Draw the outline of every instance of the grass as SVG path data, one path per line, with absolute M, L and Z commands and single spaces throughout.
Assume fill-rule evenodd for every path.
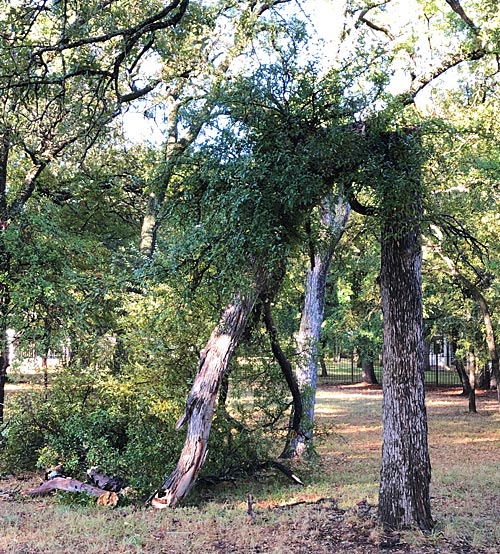
M 37 482 L 37 477 L 30 475 L 0 481 L 0 553 L 130 553 L 274 553 L 379 552 L 383 534 L 375 520 L 380 461 L 381 413 L 381 391 L 374 387 L 348 386 L 322 386 L 318 392 L 317 414 L 320 458 L 317 462 L 296 466 L 296 472 L 305 480 L 306 486 L 298 489 L 279 473 L 268 471 L 244 482 L 199 486 L 184 506 L 159 513 L 142 506 L 129 506 L 112 509 L 63 504 L 55 498 L 30 499 L 17 493 L 17 489 L 25 490 Z M 483 393 L 478 396 L 478 415 L 467 414 L 467 400 L 459 395 L 459 390 L 436 390 L 428 391 L 429 441 L 433 471 L 432 491 L 434 516 L 437 522 L 435 531 L 426 538 L 416 531 L 402 534 L 402 546 L 392 548 L 390 552 L 495 553 L 500 552 L 500 418 L 496 408 L 494 395 Z M 247 491 L 253 492 L 256 520 L 252 523 L 247 513 Z

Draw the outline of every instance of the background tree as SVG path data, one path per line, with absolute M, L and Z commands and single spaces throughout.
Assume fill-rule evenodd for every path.
M 107 4 L 103 7 L 101 2 L 86 3 L 85 8 L 73 2 L 33 4 L 29 2 L 12 3 L 4 2 L 0 30 L 5 46 L 2 50 L 0 133 L 1 138 L 0 171 L 0 218 L 4 229 L 17 220 L 34 192 L 42 172 L 57 159 L 81 159 L 103 131 L 120 112 L 120 105 L 133 100 L 151 91 L 155 83 L 138 86 L 137 70 L 154 43 L 156 33 L 174 26 L 181 20 L 188 3 L 175 1 L 167 6 L 151 6 L 148 13 L 124 3 Z M 1 239 L 0 244 L 0 270 L 3 276 L 0 312 L 0 332 L 3 354 L 0 358 L 0 421 L 3 421 L 4 393 L 7 366 L 6 353 L 6 331 L 8 324 L 10 297 L 9 286 L 12 254 Z

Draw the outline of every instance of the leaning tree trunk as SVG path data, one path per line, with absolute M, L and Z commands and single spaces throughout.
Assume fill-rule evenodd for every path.
M 419 170 L 412 162 L 416 157 L 409 148 L 409 132 L 403 135 L 389 134 L 386 158 L 389 167 L 393 167 L 394 183 L 386 183 L 381 242 L 381 265 L 380 280 L 384 326 L 383 365 L 383 423 L 381 476 L 379 494 L 379 517 L 384 527 L 391 529 L 418 527 L 423 530 L 430 530 L 433 526 L 430 505 L 430 487 L 431 469 L 427 438 L 427 423 L 424 387 L 424 358 L 421 276 L 422 252 L 420 241 L 421 189 Z
M 207 455 L 207 446 L 217 394 L 233 353 L 244 330 L 258 294 L 237 297 L 234 303 L 226 307 L 218 325 L 212 333 L 208 342 L 201 352 L 197 374 L 187 399 L 185 412 L 177 423 L 177 429 L 187 423 L 187 434 L 185 443 L 176 468 L 164 482 L 154 497 L 152 503 L 155 508 L 173 507 L 180 500 L 186 496 L 194 484 Z
M 299 331 L 296 337 L 298 358 L 295 370 L 296 379 L 302 398 L 302 415 L 298 433 L 294 429 L 287 439 L 284 450 L 280 457 L 287 458 L 300 457 L 307 453 L 312 444 L 314 415 L 318 368 L 318 347 L 324 314 L 327 275 L 334 250 L 344 231 L 350 211 L 349 204 L 340 197 L 327 197 L 321 204 L 321 221 L 323 232 L 320 243 L 310 257 L 310 266 L 307 273 L 305 290 L 304 307 L 302 313 Z

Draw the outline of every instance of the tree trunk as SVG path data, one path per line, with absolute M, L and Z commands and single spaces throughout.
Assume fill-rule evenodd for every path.
M 386 229 L 382 244 L 381 289 L 384 320 L 383 421 L 383 438 L 379 509 L 380 518 L 385 527 L 399 529 L 417 526 L 424 530 L 430 530 L 433 524 L 431 516 L 429 488 L 431 472 L 427 440 L 427 423 L 424 393 L 421 276 L 421 251 L 418 231 L 406 232 L 402 237 L 391 236 L 391 231 Z
M 9 348 L 7 332 L 8 330 L 8 316 L 10 300 L 10 293 L 8 276 L 10 272 L 10 257 L 7 251 L 2 237 L 0 237 L 0 273 L 3 277 L 0 287 L 0 424 L 4 422 L 5 408 L 5 387 L 7 380 L 7 372 L 9 365 Z
M 381 244 L 381 265 L 380 280 L 384 328 L 383 361 L 383 423 L 381 476 L 379 494 L 379 518 L 386 529 L 400 529 L 416 527 L 428 531 L 433 527 L 430 505 L 430 488 L 431 469 L 427 439 L 427 423 L 424 384 L 424 353 L 421 280 L 422 251 L 420 242 L 421 196 L 421 186 L 418 166 L 412 165 L 412 153 L 408 148 L 408 135 L 400 136 L 393 132 L 388 136 L 386 157 L 388 169 L 393 166 L 395 183 L 385 182 Z
M 490 368 L 488 363 L 481 367 L 480 371 L 476 371 L 476 378 L 475 380 L 477 389 L 488 390 L 491 388 L 491 373 Z
M 327 367 L 326 364 L 324 356 L 320 356 L 319 359 L 320 364 L 321 368 L 321 376 L 324 377 L 328 377 Z
M 140 237 L 139 250 L 142 255 L 147 258 L 151 258 L 155 251 L 157 231 L 157 212 L 159 208 L 156 193 L 151 193 L 148 198 L 142 223 Z
M 220 385 L 253 307 L 258 294 L 253 294 L 246 297 L 240 296 L 231 304 L 226 307 L 218 324 L 205 347 L 201 352 L 197 374 L 187 399 L 185 412 L 177 423 L 177 429 L 187 423 L 187 437 L 176 468 L 164 482 L 152 501 L 153 506 L 157 508 L 173 507 L 186 496 L 194 484 L 207 455 L 207 446 L 216 399 Z
M 473 352 L 469 352 L 467 366 L 468 364 L 468 377 L 470 385 L 469 394 L 469 413 L 477 413 L 476 398 L 476 358 Z
M 342 235 L 350 212 L 349 204 L 340 197 L 327 197 L 321 204 L 321 221 L 323 232 L 320 243 L 315 252 L 311 252 L 310 263 L 306 279 L 305 296 L 299 331 L 296 337 L 298 358 L 295 370 L 296 378 L 302 398 L 302 416 L 300 424 L 300 431 L 287 439 L 285 448 L 280 457 L 289 458 L 300 457 L 307 453 L 312 446 L 314 414 L 318 369 L 318 347 L 324 314 L 327 275 L 334 250 Z
M 464 396 L 469 396 L 471 392 L 471 384 L 469 378 L 469 376 L 464 367 L 463 361 L 456 358 L 455 362 L 455 366 L 461 380 L 463 389 L 462 394 Z
M 477 286 L 476 286 L 457 272 L 457 277 L 460 281 L 470 293 L 479 306 L 481 310 L 485 327 L 486 342 L 488 347 L 491 363 L 491 372 L 497 383 L 500 382 L 500 359 L 497 348 L 495 336 L 489 306 L 486 299 Z M 497 396 L 500 410 L 500 389 L 497 385 Z
M 4 422 L 5 404 L 5 387 L 7 380 L 7 371 L 9 363 L 9 347 L 7 334 L 8 326 L 7 320 L 10 300 L 9 280 L 10 266 L 10 257 L 6 247 L 3 234 L 7 227 L 9 219 L 8 215 L 7 198 L 7 183 L 8 161 L 10 149 L 10 132 L 6 132 L 2 137 L 0 141 L 0 424 Z
M 362 359 L 362 382 L 373 385 L 378 384 L 378 381 L 375 374 L 374 367 L 374 363 L 372 360 L 368 360 Z
M 265 325 L 270 339 L 272 352 L 280 367 L 288 386 L 292 396 L 292 414 L 290 426 L 290 430 L 295 436 L 301 433 L 301 423 L 303 410 L 302 401 L 302 397 L 290 362 L 282 350 L 278 340 L 278 333 L 271 312 L 270 302 L 268 298 L 263 298 L 264 318 Z
M 5 388 L 7 381 L 7 375 L 8 361 L 4 351 L 3 355 L 0 351 L 0 424 L 4 423 L 5 405 Z

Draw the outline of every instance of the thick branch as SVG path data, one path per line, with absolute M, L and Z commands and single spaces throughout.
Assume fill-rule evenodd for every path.
M 451 7 L 453 11 L 459 15 L 459 16 L 474 33 L 475 35 L 479 32 L 477 27 L 467 15 L 463 9 L 459 1 L 457 0 L 446 0 L 447 4 Z
M 376 210 L 374 206 L 366 206 L 360 203 L 357 199 L 353 190 L 352 186 L 348 186 L 350 187 L 346 187 L 346 195 L 350 206 L 352 210 L 360 214 L 365 216 L 369 216 L 376 215 Z
M 82 46 L 108 42 L 114 38 L 121 37 L 128 39 L 127 42 L 132 41 L 136 42 L 144 34 L 174 26 L 178 23 L 184 14 L 189 4 L 189 0 L 174 0 L 171 4 L 167 5 L 164 9 L 131 28 L 123 28 L 107 33 L 101 35 L 82 38 L 71 42 L 65 40 L 65 36 L 56 44 L 43 47 L 35 51 L 33 55 L 39 55 L 45 52 L 62 52 L 68 50 L 73 50 Z M 168 16 L 177 9 L 177 10 L 170 18 Z
M 425 73 L 414 79 L 404 101 L 405 104 L 411 104 L 414 100 L 417 94 L 433 81 L 438 78 L 449 70 L 467 61 L 476 61 L 481 59 L 486 55 L 486 51 L 481 46 L 469 52 L 462 52 L 451 54 L 441 62 L 441 64 L 433 68 L 427 73 Z
M 263 303 L 264 309 L 264 321 L 270 340 L 273 353 L 281 369 L 292 395 L 293 403 L 293 411 L 292 428 L 295 433 L 299 434 L 300 430 L 300 424 L 302 417 L 302 401 L 300 391 L 290 362 L 286 357 L 279 343 L 277 330 L 271 312 L 269 299 L 265 299 Z
M 32 496 L 39 496 L 46 495 L 57 490 L 61 490 L 69 492 L 83 492 L 95 497 L 99 497 L 107 492 L 107 491 L 98 487 L 84 483 L 76 479 L 62 477 L 58 477 L 45 482 L 38 487 L 28 490 L 24 494 Z
M 391 33 L 389 29 L 381 26 L 366 18 L 366 13 L 370 10 L 364 10 L 360 16 L 358 21 L 363 23 L 373 30 L 378 31 L 376 32 L 381 32 L 387 36 L 390 40 L 394 40 L 395 36 Z
M 12 218 L 16 216 L 20 213 L 35 190 L 36 182 L 39 176 L 47 164 L 44 162 L 40 162 L 32 166 L 26 176 L 22 187 L 17 196 L 12 203 L 10 208 L 8 211 L 8 217 Z

